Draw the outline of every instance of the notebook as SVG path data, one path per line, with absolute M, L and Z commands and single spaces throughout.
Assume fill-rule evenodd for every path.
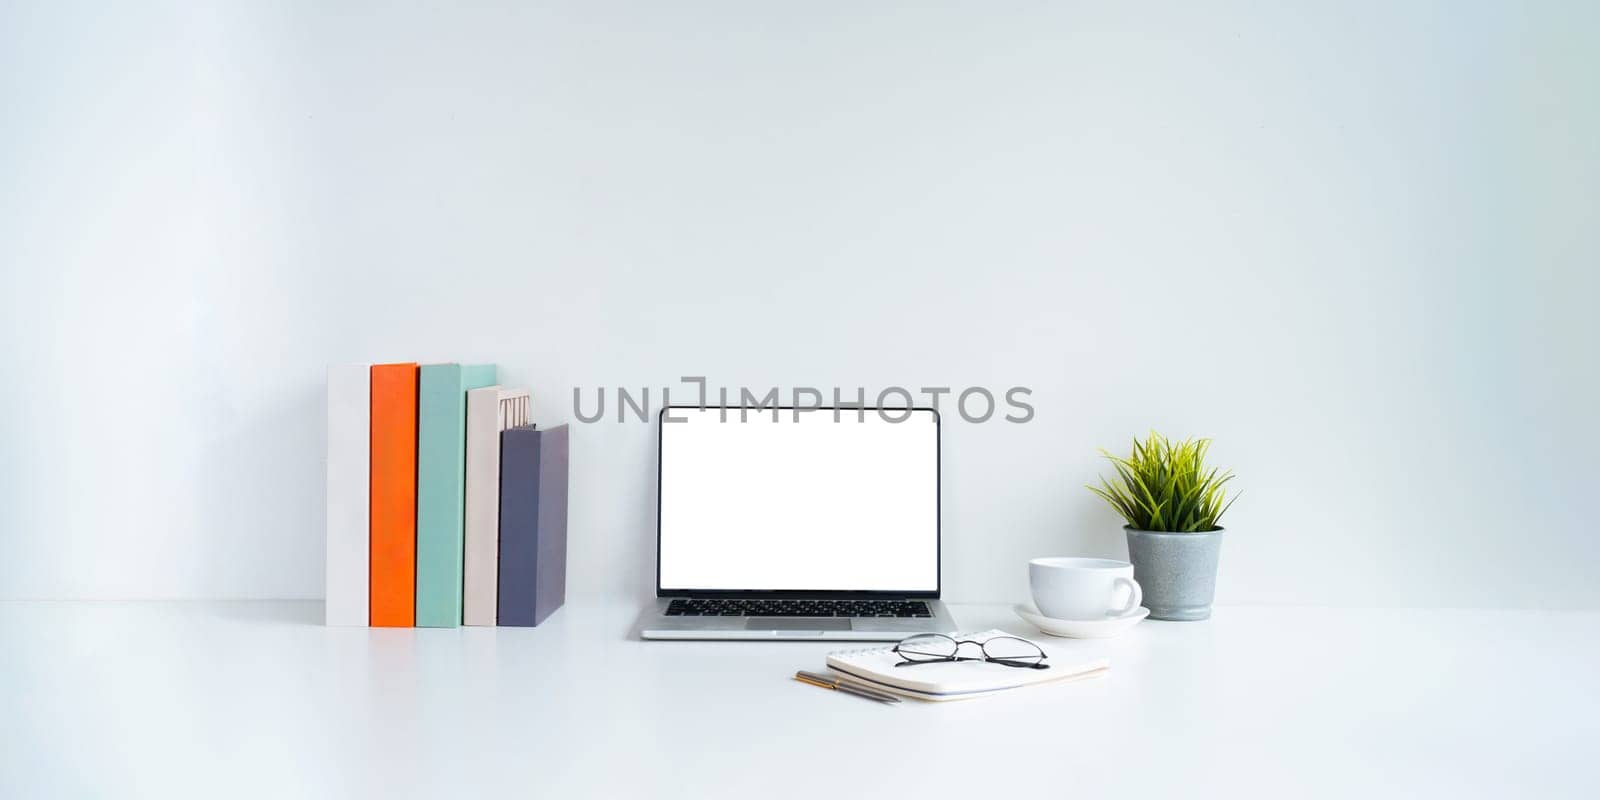
M 826 663 L 842 680 L 908 697 L 938 701 L 975 698 L 1013 689 L 1098 676 L 1108 670 L 1109 662 L 1103 658 L 1063 661 L 1060 653 L 1041 645 L 1048 656 L 1049 669 L 1041 670 L 1019 668 L 978 661 L 946 662 L 919 665 L 912 667 L 895 667 L 903 659 L 892 651 L 892 646 L 837 651 L 827 656 Z M 950 633 L 956 639 L 983 642 L 992 637 L 1014 636 L 998 629 L 973 633 Z

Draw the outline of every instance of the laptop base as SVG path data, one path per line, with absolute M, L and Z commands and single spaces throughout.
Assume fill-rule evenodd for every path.
M 957 629 L 954 619 L 943 603 L 937 600 L 925 600 L 932 616 L 915 618 L 879 617 L 814 617 L 670 616 L 666 613 L 671 600 L 662 597 L 641 614 L 636 630 L 640 638 L 650 640 L 704 640 L 813 641 L 821 640 L 894 642 L 919 633 L 949 633 Z

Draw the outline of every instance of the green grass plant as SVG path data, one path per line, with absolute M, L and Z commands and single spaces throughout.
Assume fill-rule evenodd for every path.
M 1131 455 L 1123 459 L 1101 448 L 1101 454 L 1112 463 L 1118 477 L 1112 482 L 1101 476 L 1100 486 L 1086 487 L 1111 505 L 1132 529 L 1162 532 L 1207 532 L 1219 529 L 1220 519 L 1237 497 L 1229 498 L 1223 486 L 1234 478 L 1232 472 L 1207 467 L 1205 461 L 1211 439 L 1172 441 L 1154 432 L 1142 442 L 1135 438 Z

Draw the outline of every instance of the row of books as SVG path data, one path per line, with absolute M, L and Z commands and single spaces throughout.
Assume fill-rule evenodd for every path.
M 531 397 L 527 391 L 498 386 L 495 365 L 396 363 L 331 367 L 328 376 L 326 624 L 331 625 L 447 627 L 462 625 L 537 625 L 565 601 L 568 428 L 564 425 L 543 430 L 530 423 Z

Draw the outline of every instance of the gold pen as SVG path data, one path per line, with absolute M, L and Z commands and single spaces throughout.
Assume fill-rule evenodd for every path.
M 884 703 L 900 703 L 899 698 L 889 694 L 841 682 L 828 676 L 799 669 L 794 676 L 795 680 L 811 685 L 851 694 Z

